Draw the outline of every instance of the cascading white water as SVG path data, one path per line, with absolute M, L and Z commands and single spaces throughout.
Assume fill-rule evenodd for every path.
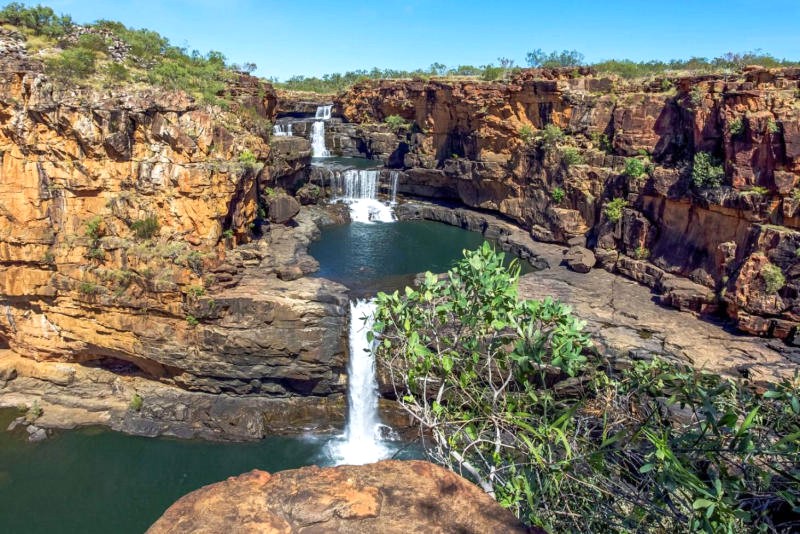
M 286 123 L 285 125 L 277 124 L 273 125 L 273 135 L 278 137 L 289 136 L 293 136 L 292 127 L 292 123 Z
M 312 125 L 311 138 L 312 152 L 312 156 L 316 158 L 330 157 L 330 152 L 327 150 L 325 140 L 325 127 L 323 121 L 315 121 Z
M 399 179 L 399 171 L 390 171 L 391 187 L 391 197 L 390 204 L 395 206 Z
M 329 120 L 331 117 L 332 109 L 333 105 L 326 105 L 324 106 L 318 106 L 315 115 L 315 119 L 322 120 Z
M 394 213 L 392 207 L 379 200 L 377 196 L 380 186 L 381 170 L 357 170 L 351 169 L 341 172 L 333 172 L 331 176 L 331 194 L 334 199 L 349 204 L 351 221 L 364 223 L 377 222 L 391 222 L 395 220 Z M 396 185 L 393 181 L 392 188 L 392 198 L 394 202 L 396 192 Z
M 376 307 L 374 300 L 358 300 L 350 302 L 350 327 L 349 336 L 350 358 L 348 366 L 348 412 L 347 425 L 342 439 L 330 442 L 329 447 L 330 455 L 337 465 L 358 465 L 375 462 L 385 458 L 391 453 L 382 440 L 381 434 L 385 426 L 381 423 L 378 411 L 378 389 L 375 374 L 374 349 L 372 344 L 367 339 L 367 333 L 372 329 Z

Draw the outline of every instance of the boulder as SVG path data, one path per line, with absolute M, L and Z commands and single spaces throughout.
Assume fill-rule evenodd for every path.
M 270 222 L 278 224 L 283 224 L 289 221 L 297 215 L 300 209 L 300 203 L 294 198 L 285 194 L 277 194 L 267 198 L 267 206 L 268 218 Z
M 581 273 L 588 273 L 593 268 L 596 263 L 596 258 L 593 252 L 585 247 L 577 246 L 572 246 L 564 255 L 564 259 L 571 270 Z
M 322 194 L 321 188 L 315 184 L 307 183 L 300 188 L 296 193 L 296 197 L 302 205 L 309 205 L 316 204 L 321 200 Z
M 310 467 L 271 474 L 257 470 L 204 487 L 185 496 L 172 505 L 147 532 L 151 534 L 198 532 L 306 532 L 379 533 L 435 532 L 484 533 L 545 532 L 526 529 L 516 518 L 475 485 L 451 472 L 428 462 L 391 460 L 363 466 L 342 466 L 330 468 Z

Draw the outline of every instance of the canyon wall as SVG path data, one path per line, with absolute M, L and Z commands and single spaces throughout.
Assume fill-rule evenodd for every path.
M 272 86 L 248 75 L 234 75 L 223 95 L 229 107 L 205 105 L 183 93 L 132 85 L 103 90 L 58 83 L 44 75 L 41 62 L 28 56 L 12 32 L 0 36 L 0 151 L 0 347 L 38 362 L 57 362 L 74 367 L 71 376 L 84 376 L 80 367 L 97 369 L 122 377 L 141 377 L 190 391 L 273 397 L 340 395 L 344 391 L 346 288 L 299 277 L 318 268 L 303 248 L 318 230 L 312 216 L 290 227 L 268 224 L 278 213 L 265 213 L 265 190 L 309 163 L 294 151 L 291 157 L 268 146 L 277 100 Z M 47 377 L 10 356 L 0 363 L 0 382 L 24 375 Z M 285 215 L 295 215 L 290 201 Z
M 381 147 L 369 155 L 404 171 L 399 190 L 410 195 L 443 199 L 500 213 L 517 222 L 539 240 L 590 246 L 602 266 L 652 286 L 666 303 L 701 313 L 727 313 L 743 331 L 794 340 L 800 315 L 800 221 L 798 217 L 800 164 L 800 69 L 747 68 L 742 76 L 698 76 L 629 81 L 599 76 L 590 69 L 523 70 L 508 81 L 489 83 L 465 80 L 389 80 L 361 82 L 336 98 L 335 114 L 356 125 L 354 145 Z M 692 185 L 692 160 L 701 151 L 724 162 L 724 179 L 718 187 Z M 292 98 L 278 109 L 292 109 Z M 396 142 L 386 143 L 386 134 L 394 135 Z

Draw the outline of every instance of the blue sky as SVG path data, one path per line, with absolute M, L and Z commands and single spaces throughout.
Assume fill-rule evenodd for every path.
M 450 66 L 462 64 L 483 65 L 505 56 L 523 65 L 526 52 L 538 48 L 545 50 L 577 49 L 590 61 L 619 58 L 638 60 L 717 56 L 729 51 L 745 51 L 760 48 L 780 58 L 800 59 L 800 0 L 712 0 L 632 1 L 551 0 L 545 1 L 411 0 L 335 1 L 313 0 L 114 0 L 42 0 L 22 3 L 50 5 L 59 13 L 69 13 L 77 22 L 90 22 L 100 18 L 119 20 L 129 26 L 155 30 L 169 38 L 172 43 L 206 52 L 212 49 L 222 51 L 231 62 L 256 62 L 258 75 L 283 80 L 295 74 L 316 75 L 377 66 L 402 69 L 426 68 L 435 61 Z

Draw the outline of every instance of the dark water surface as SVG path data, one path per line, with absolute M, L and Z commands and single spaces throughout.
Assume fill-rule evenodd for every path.
M 353 223 L 324 227 L 319 240 L 310 244 L 309 253 L 320 262 L 320 269 L 315 275 L 342 283 L 351 289 L 351 295 L 355 297 L 371 296 L 380 291 L 391 291 L 411 284 L 416 274 L 424 271 L 443 272 L 464 256 L 461 251 L 479 248 L 485 240 L 481 234 L 436 222 L 424 221 L 401 221 L 392 223 Z M 533 268 L 526 262 L 521 262 L 523 272 L 530 272 Z
M 14 410 L 0 410 L 0 532 L 9 534 L 64 533 L 142 533 L 178 498 L 198 488 L 253 469 L 260 469 L 272 472 L 314 464 L 325 465 L 328 461 L 324 451 L 326 438 L 274 437 L 251 443 L 226 443 L 131 436 L 101 428 L 89 428 L 57 433 L 41 443 L 28 443 L 26 431 L 5 432 L 5 428 L 18 413 Z

